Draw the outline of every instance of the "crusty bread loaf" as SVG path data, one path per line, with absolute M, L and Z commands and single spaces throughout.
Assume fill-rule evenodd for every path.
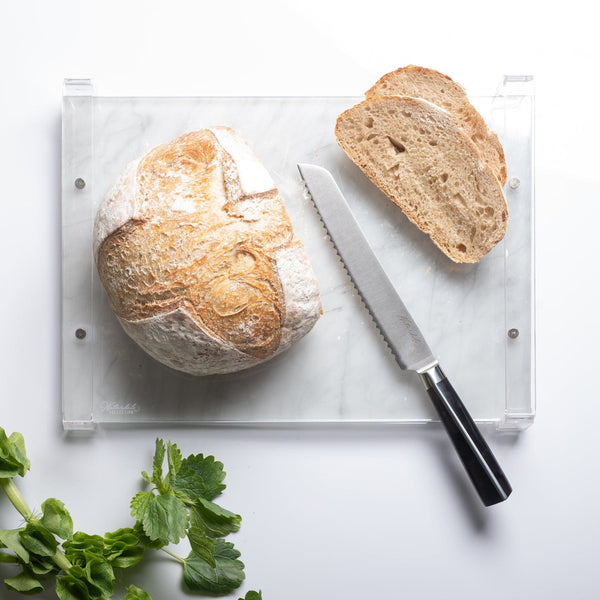
M 128 335 L 153 357 L 172 368 L 195 375 L 228 373 L 251 367 L 278 354 L 307 333 L 322 313 L 318 286 L 301 242 L 295 237 L 288 214 L 270 176 L 240 136 L 230 128 L 218 127 L 185 134 L 153 149 L 127 167 L 110 189 L 97 213 L 94 230 L 94 253 L 99 275 L 112 308 Z
M 507 174 L 504 152 L 501 144 L 496 134 L 488 128 L 483 118 L 468 99 L 465 89 L 449 77 L 435 70 L 412 65 L 391 72 L 381 77 L 365 94 L 366 98 L 394 95 L 416 97 L 427 100 L 446 110 L 456 119 L 463 131 L 473 142 L 477 147 L 484 161 L 492 170 L 503 187 L 506 182 Z
M 482 163 L 477 148 L 464 134 L 455 121 L 448 113 L 427 101 L 408 97 L 390 96 L 370 98 L 347 110 L 338 117 L 335 130 L 338 141 L 345 152 L 385 194 L 399 206 L 411 221 L 428 234 L 434 242 L 448 257 L 457 262 L 476 262 L 504 237 L 508 212 L 502 189 L 491 169 Z

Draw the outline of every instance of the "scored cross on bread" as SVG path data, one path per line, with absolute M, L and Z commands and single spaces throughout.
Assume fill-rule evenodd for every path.
M 97 214 L 94 231 L 94 252 L 99 275 L 111 306 L 127 334 L 153 357 L 170 367 L 195 375 L 220 374 L 248 368 L 277 355 L 308 332 L 322 313 L 318 286 L 301 241 L 296 237 L 282 199 L 269 174 L 239 134 L 225 126 L 190 132 L 151 150 L 129 165 L 110 189 Z

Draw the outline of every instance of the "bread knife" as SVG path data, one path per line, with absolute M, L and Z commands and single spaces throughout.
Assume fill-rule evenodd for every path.
M 507 499 L 513 489 L 477 426 L 443 371 L 420 331 L 371 248 L 332 175 L 324 167 L 308 164 L 298 164 L 298 168 L 329 235 L 343 263 L 366 307 L 401 368 L 418 374 L 473 484 L 485 506 L 494 505 Z

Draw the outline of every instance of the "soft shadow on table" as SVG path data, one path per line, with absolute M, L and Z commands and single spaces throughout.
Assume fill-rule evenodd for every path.
M 98 436 L 108 439 L 119 439 L 130 436 L 135 432 L 152 431 L 153 436 L 160 428 L 160 437 L 176 439 L 178 433 L 196 432 L 200 438 L 206 432 L 222 431 L 223 435 L 234 436 L 236 440 L 251 444 L 256 441 L 283 448 L 291 439 L 312 448 L 331 444 L 338 448 L 347 445 L 354 451 L 361 446 L 372 448 L 379 446 L 389 449 L 391 443 L 401 446 L 412 445 L 432 454 L 440 467 L 431 473 L 431 477 L 444 477 L 444 483 L 449 497 L 455 496 L 465 522 L 480 536 L 492 535 L 495 514 L 511 497 L 496 506 L 485 507 L 481 501 L 441 424 L 435 423 L 414 426 L 403 424 L 320 423 L 288 424 L 274 424 L 212 425 L 206 426 L 179 424 L 146 424 L 138 425 L 126 424 L 104 425 L 89 433 L 71 432 L 64 437 L 68 443 L 80 444 L 93 443 L 93 438 Z M 502 466 L 501 454 L 506 454 L 506 449 L 519 443 L 521 433 L 499 432 L 483 424 L 481 431 Z M 510 482 L 510 472 L 506 474 Z

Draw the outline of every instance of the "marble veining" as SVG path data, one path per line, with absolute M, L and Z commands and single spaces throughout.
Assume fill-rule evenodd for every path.
M 91 232 L 94 213 L 105 192 L 127 163 L 154 146 L 191 130 L 223 124 L 238 130 L 268 169 L 284 200 L 298 237 L 303 241 L 320 285 L 324 314 L 313 330 L 290 350 L 258 368 L 226 376 L 196 378 L 175 372 L 153 361 L 126 336 L 112 312 L 93 266 L 91 248 L 71 246 L 65 267 L 68 279 L 91 271 L 93 335 L 87 341 L 92 347 L 91 375 L 70 385 L 71 394 L 79 386 L 81 402 L 91 407 L 94 422 L 148 422 L 152 421 L 217 422 L 376 421 L 421 422 L 435 417 L 417 375 L 400 370 L 367 313 L 335 253 L 312 204 L 307 197 L 295 164 L 308 161 L 327 167 L 336 178 L 374 250 L 450 378 L 476 419 L 501 420 L 506 400 L 506 381 L 528 379 L 530 365 L 526 360 L 507 371 L 507 354 L 512 351 L 506 335 L 506 249 L 504 241 L 476 265 L 455 265 L 360 173 L 335 143 L 333 128 L 337 115 L 360 99 L 350 98 L 93 98 L 93 145 L 88 217 L 76 225 Z M 65 346 L 65 377 L 74 379 L 82 344 Z M 531 332 L 530 298 L 524 298 L 521 312 L 512 300 L 511 319 L 519 318 L 524 332 Z M 65 315 L 80 311 L 85 294 L 64 298 Z M 73 160 L 62 165 L 66 180 L 83 167 L 74 160 L 78 149 L 72 148 Z M 520 261 L 512 260 L 511 269 L 527 271 L 531 259 L 526 251 Z M 510 150 L 510 140 L 505 140 L 505 150 Z M 520 246 L 529 248 L 528 238 Z

